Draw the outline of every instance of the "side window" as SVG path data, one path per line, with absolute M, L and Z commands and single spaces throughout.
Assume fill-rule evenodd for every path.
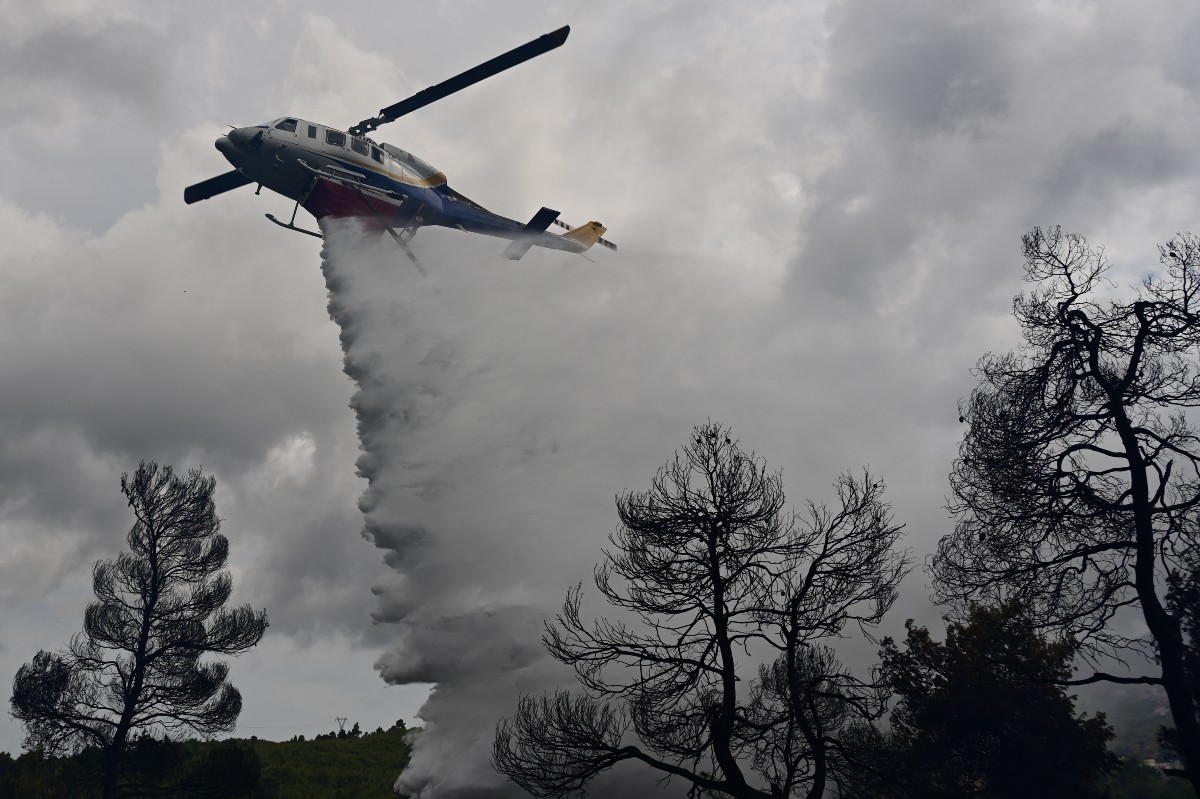
M 296 132 L 297 128 L 297 119 L 285 119 L 275 125 L 276 129 L 282 130 L 288 132 Z
M 317 135 L 317 130 L 316 126 L 312 125 L 307 125 L 307 133 L 308 137 L 312 139 L 316 139 Z
M 366 156 L 369 152 L 369 147 L 366 142 L 356 138 L 351 138 L 351 147 L 355 152 Z
M 383 163 L 382 155 L 380 150 L 376 147 L 371 147 L 371 156 L 376 162 Z
M 346 134 L 338 131 L 330 130 L 326 130 L 326 143 L 333 146 L 344 147 L 346 143 Z

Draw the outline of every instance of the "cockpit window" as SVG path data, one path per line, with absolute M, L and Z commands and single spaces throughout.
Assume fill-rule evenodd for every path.
M 297 119 L 285 119 L 276 124 L 276 129 L 282 130 L 288 132 L 296 132 L 297 128 Z
M 354 151 L 363 155 L 367 155 L 369 152 L 369 145 L 360 139 L 356 138 L 351 138 L 351 146 Z
M 381 151 L 376 147 L 371 147 L 371 157 L 377 162 L 382 163 L 383 161 Z
M 398 162 L 421 178 L 426 179 L 432 179 L 438 177 L 441 173 L 435 167 L 410 153 L 384 142 L 380 147 Z
M 335 146 L 344 147 L 346 143 L 346 134 L 339 131 L 331 130 L 326 130 L 326 143 Z

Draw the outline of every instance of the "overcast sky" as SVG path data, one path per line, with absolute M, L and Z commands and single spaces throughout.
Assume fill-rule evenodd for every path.
M 972 389 L 971 367 L 982 354 L 1015 344 L 1010 298 L 1021 289 L 1020 236 L 1034 225 L 1060 225 L 1106 247 L 1124 285 L 1156 267 L 1154 244 L 1199 224 L 1200 14 L 1194 3 L 996 2 L 715 2 L 171 3 L 0 0 L 0 537 L 0 675 L 11 675 L 40 648 L 60 648 L 81 625 L 92 561 L 119 553 L 129 522 L 118 479 L 144 458 L 215 474 L 238 601 L 267 608 L 272 625 L 263 643 L 231 665 L 246 700 L 237 734 L 277 738 L 327 731 L 344 715 L 369 728 L 415 717 L 427 688 L 384 683 L 448 674 L 432 649 L 451 659 L 483 613 L 511 607 L 513 652 L 536 646 L 536 626 L 570 584 L 587 577 L 614 522 L 613 494 L 642 487 L 699 421 L 719 419 L 782 473 L 792 502 L 828 499 L 835 474 L 867 465 L 882 478 L 918 562 L 952 524 L 941 507 L 959 434 L 956 401 Z M 401 98 L 565 23 L 573 27 L 565 47 L 382 129 L 378 135 L 439 166 L 456 189 L 497 212 L 522 219 L 547 204 L 575 224 L 599 218 L 622 250 L 582 259 L 538 250 L 516 265 L 495 257 L 503 243 L 450 234 L 417 236 L 433 276 L 423 284 L 374 242 L 332 243 L 328 275 L 342 274 L 353 331 L 332 321 L 319 242 L 274 228 L 261 215 L 290 211 L 286 199 L 245 189 L 187 208 L 182 188 L 229 168 L 212 143 L 224 129 L 290 114 L 345 127 Z M 364 534 L 356 411 L 354 407 L 430 420 L 415 432 L 392 419 L 369 450 L 397 490 L 371 498 L 376 521 L 418 515 L 442 548 L 413 557 L 404 535 Z M 888 630 L 912 616 L 936 622 L 923 571 L 909 576 Z M 426 506 L 404 476 L 411 467 L 446 490 Z M 0 717 L 0 750 L 20 750 L 20 726 Z M 378 380 L 374 394 L 346 376 L 342 334 L 355 372 Z M 446 607 L 443 627 L 429 607 L 411 616 L 418 594 Z M 495 719 L 472 719 L 473 732 L 488 736 Z

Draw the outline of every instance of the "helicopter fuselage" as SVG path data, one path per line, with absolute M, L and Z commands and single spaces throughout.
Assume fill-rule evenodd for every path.
M 388 223 L 398 226 L 440 225 L 506 238 L 520 234 L 525 224 L 491 212 L 450 188 L 443 172 L 404 150 L 299 118 L 285 117 L 264 125 L 236 128 L 216 141 L 215 146 L 237 170 L 254 183 L 296 201 L 318 219 L 360 217 L 370 223 L 383 207 Z M 378 203 L 381 194 L 389 201 Z
M 344 131 L 288 116 L 263 125 L 234 128 L 216 141 L 216 147 L 235 169 L 184 188 L 184 203 L 191 204 L 255 183 L 296 201 L 291 220 L 287 224 L 266 213 L 268 219 L 283 227 L 320 238 L 322 234 L 294 226 L 296 211 L 301 205 L 317 218 L 359 217 L 372 227 L 387 231 L 410 259 L 421 268 L 408 243 L 421 226 L 436 225 L 508 239 L 505 257 L 517 261 L 534 245 L 581 254 L 596 243 L 615 250 L 615 244 L 602 238 L 607 228 L 595 220 L 574 228 L 559 220 L 557 211 L 543 206 L 526 224 L 493 213 L 450 188 L 444 174 L 412 154 L 391 145 L 372 141 L 367 134 L 390 122 L 564 44 L 571 28 L 564 26 L 387 107 Z M 568 230 L 560 236 L 546 232 L 552 223 Z
M 360 217 L 371 227 L 386 230 L 419 269 L 420 265 L 408 243 L 419 228 L 432 224 L 511 240 L 503 256 L 516 261 L 533 246 L 582 253 L 595 243 L 616 250 L 617 246 L 601 238 L 606 228 L 594 220 L 574 229 L 558 218 L 557 210 L 542 208 L 525 224 L 491 212 L 446 185 L 446 176 L 417 157 L 393 145 L 375 143 L 367 134 L 406 115 L 562 45 L 572 29 L 563 26 L 388 107 L 344 131 L 288 115 L 264 125 L 234 128 L 215 142 L 235 170 L 184 188 L 184 202 L 189 205 L 255 183 L 296 201 L 291 222 L 284 223 L 269 214 L 265 217 L 284 228 L 322 238 L 322 234 L 295 227 L 295 216 L 301 205 L 319 220 L 330 217 Z M 545 232 L 552 223 L 567 230 L 558 236 Z

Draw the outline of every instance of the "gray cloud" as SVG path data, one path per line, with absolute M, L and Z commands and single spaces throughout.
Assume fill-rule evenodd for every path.
M 720 418 L 783 472 L 792 499 L 823 498 L 835 473 L 867 463 L 885 479 L 919 557 L 950 524 L 940 507 L 958 432 L 953 404 L 972 387 L 968 368 L 982 352 L 1012 344 L 1009 299 L 1019 287 L 1019 237 L 1030 225 L 1060 222 L 1103 244 L 1131 270 L 1153 262 L 1152 244 L 1196 220 L 1197 79 L 1191 56 L 1200 15 L 1186 2 L 1136 9 L 1001 3 L 805 4 L 543 5 L 529 1 L 497 7 L 423 6 L 400 17 L 383 2 L 325 19 L 326 7 L 120 6 L 91 20 L 9 14 L 0 56 L 16 80 L 0 166 L 0 529 L 10 553 L 1 571 L 8 674 L 39 646 L 58 645 L 78 628 L 90 560 L 114 554 L 127 527 L 115 480 L 144 456 L 216 473 L 240 600 L 267 606 L 280 644 L 233 667 L 264 698 L 252 721 L 290 720 L 287 680 L 324 709 L 346 686 L 301 681 L 297 647 L 373 662 L 393 681 L 442 679 L 424 714 L 433 734 L 411 780 L 436 780 L 448 751 L 479 751 L 514 694 L 564 679 L 537 655 L 536 624 L 597 561 L 617 491 L 641 487 L 697 420 Z M 352 330 L 348 372 L 362 384 L 353 408 L 313 244 L 271 229 L 260 213 L 288 211 L 283 201 L 239 192 L 185 209 L 181 188 L 227 168 L 211 145 L 222 126 L 292 113 L 341 124 L 564 22 L 574 25 L 567 47 L 380 133 L 442 167 L 466 195 L 518 218 L 548 203 L 574 222 L 601 218 L 623 251 L 592 263 L 534 253 L 516 265 L 496 259 L 496 242 L 417 237 L 436 274 L 423 283 L 373 243 L 348 262 L 339 298 L 372 310 L 369 324 Z M 921 574 L 913 575 L 894 616 L 933 620 Z M 454 789 L 496 785 L 480 757 L 467 758 Z M 490 662 L 506 664 L 505 678 L 475 679 Z M 367 491 L 355 468 L 393 487 Z M 9 725 L 0 748 L 15 748 L 20 735 Z M 365 421 L 361 459 L 354 415 Z
M 130 111 L 144 119 L 156 117 L 164 110 L 170 57 L 164 32 L 142 18 L 121 15 L 98 7 L 77 16 L 56 16 L 40 6 L 13 3 L 6 8 L 6 44 L 0 51 L 0 111 L 10 117 L 47 124 L 64 123 L 74 101 L 81 97 L 91 101 L 119 103 L 124 114 Z
M 1138 190 L 1173 182 L 1196 171 L 1195 149 L 1186 137 L 1175 132 L 1125 117 L 1090 131 L 1080 133 L 1065 142 L 1055 161 L 1048 169 L 1043 185 L 1051 205 L 1079 204 L 1099 209 L 1111 207 L 1115 195 L 1129 189 Z
M 832 4 L 829 11 L 831 34 L 828 49 L 833 103 L 851 118 L 864 116 L 877 126 L 877 134 L 901 143 L 909 139 L 945 135 L 985 135 L 990 122 L 1010 110 L 1016 41 L 1022 29 L 1022 15 L 1013 4 L 980 3 L 967 6 L 945 0 L 924 0 L 914 3 L 882 5 L 851 0 Z
M 148 14 L 131 13 L 117 4 L 59 6 L 53 4 L 3 3 L 4 30 L 0 32 L 0 175 L 0 194 L 20 199 L 26 208 L 111 224 L 127 206 L 112 203 L 114 195 L 126 195 L 133 186 L 152 187 L 154 171 L 152 155 L 156 138 L 165 127 L 172 101 L 171 76 L 176 58 L 169 33 Z

